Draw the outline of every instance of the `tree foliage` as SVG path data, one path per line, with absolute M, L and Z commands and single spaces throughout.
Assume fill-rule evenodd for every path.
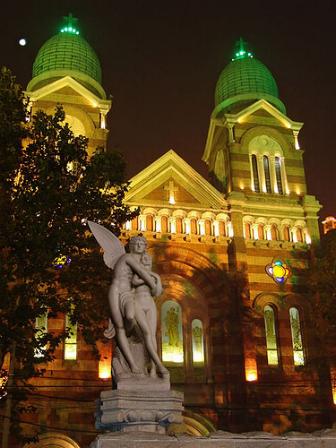
M 75 136 L 65 121 L 65 114 L 61 107 L 57 107 L 53 116 L 40 111 L 30 118 L 27 109 L 27 103 L 21 88 L 7 69 L 2 69 L 0 76 L 0 295 L 0 368 L 7 353 L 15 354 L 15 370 L 13 390 L 17 399 L 23 398 L 22 387 L 29 378 L 40 374 L 39 366 L 53 358 L 54 350 L 66 334 L 37 330 L 35 326 L 36 319 L 48 313 L 49 317 L 74 308 L 74 316 L 87 341 L 94 343 L 107 314 L 106 299 L 101 290 L 108 281 L 101 258 L 85 223 L 87 219 L 102 223 L 118 235 L 121 224 L 137 215 L 122 203 L 129 184 L 124 181 L 125 162 L 118 152 L 99 149 L 89 158 L 87 150 L 88 140 L 82 136 Z M 68 257 L 72 262 L 60 269 L 53 267 L 53 261 L 60 256 Z
M 336 334 L 336 230 L 332 230 L 325 234 L 322 238 L 319 245 L 315 250 L 312 259 L 310 268 L 307 274 L 307 284 L 312 305 L 314 310 L 315 322 L 318 326 L 318 333 L 322 339 Z

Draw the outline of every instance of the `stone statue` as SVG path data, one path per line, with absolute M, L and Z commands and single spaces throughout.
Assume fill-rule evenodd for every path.
M 113 277 L 108 296 L 111 315 L 108 328 L 104 333 L 106 337 L 115 339 L 117 346 L 113 349 L 112 372 L 114 386 L 113 390 L 105 390 L 101 392 L 96 413 L 96 427 L 99 429 L 117 431 L 145 431 L 164 433 L 170 423 L 182 423 L 183 393 L 170 389 L 169 372 L 163 365 L 158 355 L 156 339 L 157 313 L 154 298 L 162 293 L 160 276 L 152 271 L 152 258 L 146 251 L 147 245 L 146 238 L 136 236 L 130 239 L 128 254 L 118 239 L 108 230 L 99 224 L 88 221 L 89 228 L 104 251 L 103 257 L 106 265 L 113 270 Z
M 111 319 L 109 323 L 109 328 L 104 332 L 108 338 L 115 337 L 116 341 L 116 349 L 113 357 L 112 370 L 115 383 L 130 378 L 136 377 L 138 381 L 142 377 L 169 379 L 169 372 L 163 365 L 157 353 L 156 332 L 157 320 L 156 309 L 154 298 L 162 293 L 162 288 L 160 277 L 151 271 L 152 267 L 152 261 L 150 255 L 146 252 L 147 244 L 146 239 L 142 237 L 134 237 L 129 240 L 129 253 L 126 253 L 124 246 L 109 230 L 98 224 L 88 221 L 90 229 L 104 251 L 104 260 L 106 265 L 113 270 L 113 278 L 109 292 L 109 303 L 111 314 Z

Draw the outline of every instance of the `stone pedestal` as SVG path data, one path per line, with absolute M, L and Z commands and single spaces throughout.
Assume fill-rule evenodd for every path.
M 172 437 L 167 435 L 145 433 L 143 432 L 135 432 L 127 434 L 119 433 L 100 434 L 90 446 L 90 448 L 335 448 L 336 444 L 336 430 L 328 429 L 311 434 L 298 433 L 294 432 L 285 434 L 282 436 L 274 436 L 268 433 L 256 432 L 241 434 L 234 434 L 222 431 L 218 431 L 212 434 L 208 437 L 194 437 L 183 435 L 176 435 Z
M 133 382 L 133 389 L 121 389 L 106 391 L 102 392 L 97 411 L 96 418 L 96 428 L 114 432 L 117 431 L 125 432 L 142 431 L 159 433 L 164 434 L 167 426 L 171 423 L 182 423 L 183 399 L 183 394 L 177 391 L 165 390 L 160 389 L 159 387 L 155 388 L 155 383 L 152 382 L 153 389 L 149 390 L 145 386 L 142 391 L 140 387 L 134 388 Z

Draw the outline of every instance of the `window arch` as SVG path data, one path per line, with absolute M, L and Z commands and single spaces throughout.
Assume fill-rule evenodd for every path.
M 197 366 L 203 365 L 205 360 L 204 351 L 204 334 L 202 321 L 198 319 L 194 319 L 192 322 L 192 356 L 193 364 Z
M 183 341 L 182 318 L 182 310 L 180 305 L 176 302 L 172 300 L 168 300 L 163 303 L 161 310 L 161 324 L 162 346 L 162 358 L 163 362 L 178 364 L 183 364 L 184 360 Z
M 263 157 L 263 161 L 265 180 L 266 192 L 268 193 L 272 193 L 271 181 L 270 174 L 270 165 L 268 156 L 264 155 Z
M 278 348 L 277 344 L 276 323 L 274 309 L 269 305 L 264 306 L 264 315 L 265 333 L 266 339 L 267 355 L 268 365 L 275 366 L 279 364 Z
M 304 353 L 303 348 L 301 328 L 299 310 L 294 307 L 289 308 L 289 313 L 291 332 L 292 340 L 293 356 L 294 366 L 301 366 L 305 364 Z

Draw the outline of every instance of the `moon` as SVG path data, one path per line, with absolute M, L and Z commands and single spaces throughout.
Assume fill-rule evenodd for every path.
M 19 41 L 19 45 L 21 46 L 25 46 L 27 42 L 25 38 L 20 38 Z

